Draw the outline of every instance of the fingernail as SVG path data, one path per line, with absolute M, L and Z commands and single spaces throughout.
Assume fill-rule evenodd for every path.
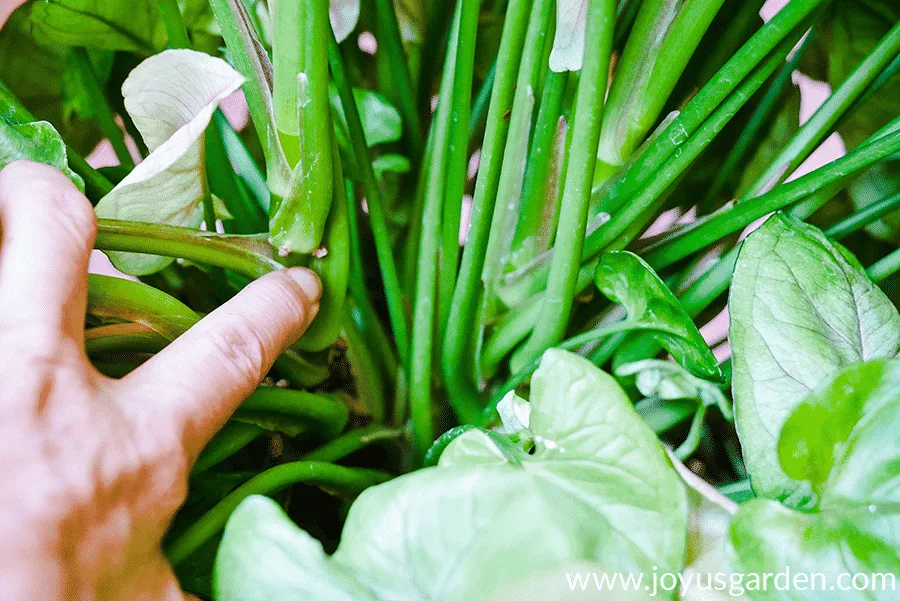
M 317 276 L 310 269 L 299 267 L 286 269 L 287 274 L 299 285 L 310 302 L 316 305 L 320 299 L 322 292 L 322 286 Z

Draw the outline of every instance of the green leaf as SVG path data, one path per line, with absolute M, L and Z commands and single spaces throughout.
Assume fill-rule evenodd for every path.
M 391 153 L 379 156 L 372 161 L 372 167 L 377 176 L 381 176 L 385 173 L 396 173 L 400 174 L 409 172 L 411 166 L 408 158 L 400 155 Z
M 132 71 L 122 87 L 126 108 L 152 153 L 133 170 L 106 196 L 97 204 L 96 211 L 99 217 L 193 227 L 199 227 L 203 219 L 201 203 L 208 191 L 203 162 L 204 133 L 220 101 L 239 88 L 244 79 L 223 60 L 193 50 L 168 50 L 144 61 Z M 172 262 L 172 258 L 110 251 L 109 255 L 116 268 L 132 275 L 144 275 L 156 272 Z
M 167 36 L 157 2 L 153 0 L 133 0 L 126 2 L 115 0 L 43 0 L 31 3 L 30 16 L 35 38 L 42 43 L 103 50 L 123 50 L 145 55 L 152 54 L 166 48 Z M 204 0 L 182 0 L 180 4 L 184 20 L 195 48 L 205 52 L 216 53 L 221 40 L 209 3 Z
M 31 22 L 27 17 L 32 5 L 26 4 L 12 14 L 0 31 L 0 82 L 0 106 L 0 112 L 13 123 L 43 120 L 50 122 L 70 145 L 83 154 L 91 151 L 101 137 L 94 123 L 79 119 L 70 109 L 73 102 L 71 83 L 75 78 L 73 72 L 65 67 L 70 54 L 69 49 L 55 44 L 37 44 L 31 32 Z M 29 114 L 14 116 L 9 114 L 10 104 L 18 104 L 23 103 Z M 4 98 L 10 91 L 18 102 L 11 102 Z
M 704 379 L 721 381 L 723 377 L 714 356 L 694 323 L 677 299 L 657 275 L 641 258 L 627 251 L 607 252 L 602 256 L 595 272 L 595 283 L 598 289 L 611 300 L 625 306 L 629 321 L 648 325 L 658 330 L 649 335 L 673 356 L 677 362 L 694 375 Z
M 733 353 L 733 394 L 745 460 L 756 494 L 785 502 L 789 506 L 802 507 L 813 501 L 810 487 L 789 477 L 782 469 L 774 448 L 786 419 L 810 390 L 845 366 L 861 361 L 896 356 L 900 339 L 900 317 L 890 300 L 868 279 L 856 261 L 843 248 L 827 239 L 820 231 L 793 218 L 777 213 L 747 238 L 740 251 L 730 293 L 731 326 L 730 335 Z
M 59 134 L 50 123 L 44 121 L 16 124 L 11 123 L 0 117 L 0 169 L 12 162 L 18 160 L 28 160 L 43 163 L 57 168 L 64 172 L 76 185 L 83 193 L 84 189 L 84 181 L 68 167 L 65 144 Z
M 718 385 L 694 376 L 679 365 L 670 361 L 646 359 L 618 366 L 615 370 L 615 374 L 620 377 L 635 376 L 635 384 L 639 392 L 648 399 L 671 400 L 695 399 L 701 404 L 707 406 L 718 406 L 722 414 L 730 421 L 732 417 L 731 404 Z
M 737 570 L 746 573 L 783 572 L 789 567 L 792 573 L 824 573 L 833 586 L 841 574 L 894 575 L 900 572 L 900 488 L 897 484 L 900 452 L 896 434 L 900 428 L 900 359 L 867 362 L 846 368 L 804 400 L 785 423 L 778 446 L 783 470 L 813 489 L 816 498 L 809 512 L 794 511 L 774 501 L 758 499 L 743 504 L 730 525 L 730 554 Z M 897 598 L 890 585 L 882 590 L 876 585 L 863 590 L 800 591 L 796 589 L 753 594 L 754 599 L 769 600 L 884 601 Z
M 151 54 L 165 46 L 166 38 L 159 11 L 155 2 L 146 0 L 123 2 L 116 0 L 45 0 L 32 3 L 31 18 L 36 38 L 45 42 L 107 50 L 123 50 L 146 54 Z
M 366 144 L 371 147 L 380 144 L 398 141 L 402 135 L 402 120 L 398 110 L 381 95 L 370 90 L 357 88 L 353 90 L 354 97 L 363 127 Z M 329 88 L 330 101 L 334 117 L 339 125 L 343 140 L 339 139 L 345 148 L 350 149 L 347 123 L 336 87 L 332 84 Z
M 549 62 L 550 69 L 556 72 L 571 71 L 579 71 L 582 67 L 584 52 L 586 29 L 586 23 L 588 4 L 588 0 L 561 0 L 556 3 L 556 27 Z
M 269 501 L 249 499 L 234 513 L 225 533 L 216 566 L 216 598 L 220 601 L 319 599 L 405 600 L 456 599 L 470 601 L 535 598 L 536 590 L 548 591 L 555 581 L 559 591 L 566 591 L 565 570 L 622 572 L 681 571 L 688 514 L 685 492 L 662 447 L 637 414 L 615 380 L 579 356 L 550 349 L 533 379 L 529 429 L 535 440 L 534 454 L 527 454 L 499 434 L 473 428 L 457 436 L 445 447 L 437 467 L 426 468 L 365 491 L 351 508 L 337 552 L 327 559 L 319 543 L 297 528 Z M 560 592 L 553 599 L 584 598 Z

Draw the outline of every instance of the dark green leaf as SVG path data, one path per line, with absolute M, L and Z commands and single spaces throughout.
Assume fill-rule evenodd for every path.
M 793 218 L 776 213 L 743 243 L 731 287 L 730 306 L 734 376 L 733 390 L 744 456 L 756 494 L 783 501 L 791 506 L 804 506 L 812 501 L 809 485 L 794 480 L 782 471 L 774 448 L 786 419 L 809 391 L 840 369 L 858 361 L 896 356 L 900 339 L 900 315 L 885 295 L 868 279 L 856 261 L 843 248 L 827 239 L 820 231 Z
M 835 87 L 841 83 L 873 49 L 883 37 L 900 19 L 900 5 L 893 0 L 835 0 L 830 6 L 826 16 L 819 25 L 822 41 L 828 52 L 828 83 Z M 900 76 L 895 76 L 870 98 L 838 129 L 849 148 L 853 148 L 897 116 L 896 100 L 900 92 Z
M 626 308 L 629 321 L 645 324 L 662 331 L 649 334 L 686 369 L 698 377 L 711 380 L 722 380 L 722 375 L 714 356 L 694 323 L 673 294 L 652 269 L 639 257 L 627 251 L 607 252 L 602 256 L 595 273 L 595 283 L 598 289 L 611 300 L 621 304 Z

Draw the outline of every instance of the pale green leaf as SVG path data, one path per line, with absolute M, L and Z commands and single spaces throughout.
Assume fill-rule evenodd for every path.
M 219 102 L 240 87 L 243 78 L 224 61 L 199 52 L 188 50 L 169 50 L 145 60 L 130 74 L 123 87 L 126 108 L 152 153 L 124 178 L 95 208 L 99 217 L 194 227 L 199 227 L 202 221 L 202 199 L 207 192 L 202 171 L 204 133 Z M 109 256 L 118 269 L 133 275 L 143 275 L 158 271 L 171 262 L 171 258 L 115 252 Z
M 781 468 L 775 448 L 783 423 L 809 392 L 845 366 L 864 360 L 896 356 L 900 339 L 900 316 L 890 300 L 869 280 L 853 258 L 814 227 L 777 213 L 745 241 L 739 255 L 730 293 L 731 326 L 730 336 L 733 353 L 733 395 L 745 462 L 756 494 L 781 501 L 798 508 L 813 502 L 810 486 L 790 478 Z
M 579 71 L 582 66 L 585 47 L 586 23 L 588 0 L 559 0 L 556 4 L 556 28 L 549 63 L 550 69 L 556 72 L 571 71 Z
M 746 573 L 798 573 L 823 574 L 828 580 L 824 589 L 804 590 L 797 588 L 752 593 L 753 599 L 769 601 L 885 601 L 896 599 L 895 579 L 900 570 L 900 445 L 896 436 L 900 426 L 900 359 L 872 361 L 848 367 L 804 399 L 784 424 L 778 447 L 783 470 L 815 491 L 813 500 L 806 512 L 793 510 L 773 500 L 754 499 L 741 506 L 730 527 L 730 553 L 737 570 Z M 853 574 L 864 574 L 870 580 L 880 573 L 887 581 L 869 581 L 870 586 L 862 590 L 840 590 L 840 586 L 851 587 Z M 838 579 L 843 574 L 851 575 L 842 583 Z
M 336 39 L 339 43 L 347 38 L 353 31 L 356 27 L 360 13 L 360 0 L 331 0 L 329 5 L 330 11 L 330 21 Z
M 141 0 L 125 2 L 118 0 L 44 0 L 32 3 L 31 18 L 34 28 L 34 34 L 39 40 L 71 46 L 79 46 L 107 50 L 124 50 L 147 54 L 152 53 L 164 47 L 166 38 L 158 6 L 153 1 Z
M 543 601 L 555 582 L 559 588 L 553 599 L 609 599 L 609 591 L 573 591 L 566 585 L 566 571 L 625 572 L 681 571 L 684 554 L 687 508 L 683 487 L 655 436 L 640 419 L 615 380 L 579 356 L 550 349 L 533 379 L 529 428 L 535 440 L 535 451 L 529 455 L 499 434 L 473 428 L 454 436 L 444 449 L 438 466 L 423 469 L 365 491 L 351 508 L 337 552 L 327 559 L 318 544 L 291 524 L 271 506 L 257 499 L 246 503 L 235 514 L 225 533 L 217 564 L 217 599 L 221 601 L 293 600 L 302 598 L 423 601 L 438 599 L 480 601 L 503 599 Z M 260 563 L 259 557 L 274 558 Z

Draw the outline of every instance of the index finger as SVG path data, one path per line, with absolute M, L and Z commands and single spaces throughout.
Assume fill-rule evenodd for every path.
M 277 357 L 302 335 L 318 310 L 321 286 L 314 273 L 304 268 L 292 268 L 268 274 L 252 283 L 233 298 L 210 314 L 163 350 L 118 383 L 126 388 L 118 397 L 129 399 L 126 409 L 154 429 L 171 427 L 181 439 L 189 457 L 193 459 L 242 402 L 262 380 Z

